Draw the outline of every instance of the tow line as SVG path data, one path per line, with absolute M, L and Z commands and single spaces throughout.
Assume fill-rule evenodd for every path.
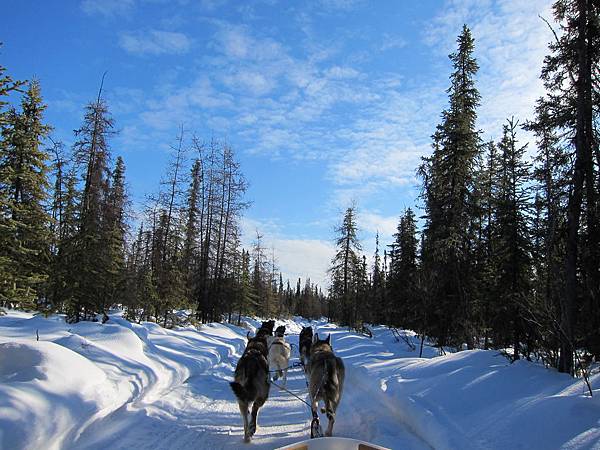
M 299 400 L 307 406 L 311 412 L 312 416 L 311 425 L 310 427 L 311 431 L 311 438 L 319 438 L 324 436 L 320 423 L 317 411 L 313 410 L 311 405 L 308 402 L 291 391 L 270 379 L 269 383 L 286 392 L 294 397 Z M 298 367 L 305 367 L 301 362 L 296 362 L 287 368 L 288 369 Z M 308 388 L 308 381 L 306 381 L 307 386 Z M 268 372 L 274 372 L 273 370 Z

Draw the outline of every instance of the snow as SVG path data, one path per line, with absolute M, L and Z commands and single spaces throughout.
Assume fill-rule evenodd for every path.
M 258 417 L 259 428 L 251 444 L 244 444 L 242 423 L 236 401 L 228 385 L 246 341 L 246 332 L 256 330 L 261 321 L 246 317 L 242 327 L 225 324 L 213 324 L 169 330 L 152 323 L 133 324 L 114 313 L 106 324 L 92 323 L 66 324 L 62 316 L 42 317 L 11 310 L 0 319 L 0 449 L 190 449 L 228 449 L 245 448 L 271 449 L 302 441 L 309 436 L 310 415 L 306 405 L 276 387 Z M 362 440 L 393 449 L 554 449 L 600 449 L 600 375 L 591 376 L 596 397 L 587 397 L 581 381 L 523 360 L 512 364 L 496 352 L 477 350 L 438 356 L 437 348 L 424 347 L 424 358 L 418 358 L 418 340 L 411 332 L 403 332 L 417 347 L 417 351 L 396 340 L 386 327 L 375 327 L 373 339 L 321 321 L 311 323 L 322 337 L 330 332 L 334 349 L 343 359 L 347 369 L 345 386 L 333 435 Z M 297 335 L 307 320 L 296 318 L 276 323 L 286 325 L 290 343 L 294 344 L 292 362 L 297 360 Z M 306 384 L 301 369 L 290 369 L 287 388 L 306 399 Z

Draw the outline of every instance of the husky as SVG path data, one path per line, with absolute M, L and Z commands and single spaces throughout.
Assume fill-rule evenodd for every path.
M 249 443 L 257 428 L 257 417 L 259 409 L 263 406 L 268 397 L 270 388 L 269 378 L 268 349 L 266 339 L 260 336 L 252 338 L 248 335 L 248 342 L 243 354 L 237 364 L 234 374 L 234 381 L 230 385 L 237 399 L 244 426 L 244 441 Z M 252 410 L 250 418 L 249 416 L 249 407 L 252 402 Z
M 284 337 L 286 330 L 286 326 L 284 325 L 279 325 L 275 331 L 275 336 L 282 337 Z
M 320 340 L 317 333 L 315 334 L 313 340 L 310 351 L 310 356 L 307 367 L 307 372 L 309 379 L 309 392 L 312 404 L 311 405 L 314 416 L 317 412 L 319 399 L 323 401 L 326 406 L 320 411 L 327 414 L 328 421 L 328 426 L 325 435 L 331 437 L 335 418 L 336 411 L 342 395 L 345 372 L 344 364 L 341 358 L 334 356 L 329 334 L 325 340 Z
M 303 327 L 300 333 L 299 338 L 299 345 L 300 359 L 304 368 L 306 373 L 308 363 L 313 336 L 313 332 L 312 327 Z
M 285 388 L 287 381 L 287 375 L 291 353 L 291 348 L 290 344 L 286 342 L 283 336 L 285 332 L 285 327 L 279 327 L 274 338 L 273 337 L 269 345 L 269 349 L 268 360 L 271 371 L 275 370 L 276 371 L 273 377 L 274 382 L 281 377 L 283 378 L 282 384 Z M 283 328 L 283 332 L 281 332 L 281 328 Z
M 262 322 L 261 326 L 256 333 L 256 337 L 260 337 L 262 336 L 266 337 L 273 336 L 273 332 L 275 325 L 275 321 L 273 320 L 268 320 L 270 321 L 266 321 Z

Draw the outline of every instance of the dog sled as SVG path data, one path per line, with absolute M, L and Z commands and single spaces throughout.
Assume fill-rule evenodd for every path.
M 336 437 L 328 437 L 324 438 L 319 438 L 311 439 L 295 443 L 287 446 L 281 447 L 275 450 L 391 450 L 381 446 L 363 441 L 346 438 Z

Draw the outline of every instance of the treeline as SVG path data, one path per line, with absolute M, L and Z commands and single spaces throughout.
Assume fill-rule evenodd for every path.
M 458 50 L 450 56 L 453 66 L 448 92 L 450 101 L 432 138 L 433 153 L 422 161 L 417 173 L 422 181 L 421 201 L 424 211 L 420 232 L 412 209 L 404 211 L 393 244 L 382 254 L 376 249 L 373 266 L 368 268 L 357 239 L 354 207 L 348 210 L 338 231 L 337 252 L 331 267 L 330 317 L 348 324 L 370 321 L 411 328 L 441 346 L 509 349 L 513 359 L 539 357 L 562 372 L 571 373 L 584 369 L 587 361 L 600 358 L 600 238 L 599 169 L 600 79 L 600 4 L 584 0 L 559 0 L 554 5 L 555 26 L 560 27 L 545 59 L 541 76 L 547 93 L 535 103 L 535 118 L 524 123 L 509 117 L 498 142 L 482 142 L 482 132 L 475 127 L 480 97 L 474 80 L 479 67 L 473 55 L 474 39 L 466 25 L 457 40 Z M 537 146 L 533 150 L 519 142 L 522 127 L 534 134 Z
M 239 319 L 242 314 L 259 314 L 265 317 L 292 314 L 320 317 L 324 294 L 308 280 L 294 289 L 283 286 L 282 275 L 277 272 L 274 253 L 268 259 L 260 235 L 250 252 L 241 246 L 240 221 L 248 203 L 244 198 L 247 184 L 230 145 L 215 140 L 205 143 L 181 129 L 172 150 L 172 160 L 156 194 L 148 198 L 141 214 L 134 216 L 128 197 L 124 161 L 120 156 L 113 162 L 110 142 L 115 133 L 115 124 L 100 90 L 97 98 L 85 107 L 83 122 L 74 132 L 75 144 L 69 149 L 51 139 L 52 128 L 43 121 L 45 108 L 38 82 L 15 81 L 0 67 L 0 306 L 66 314 L 68 321 L 108 319 L 107 312 L 111 307 L 122 307 L 130 321 L 152 320 L 170 326 L 181 321 L 180 310 L 188 310 L 187 318 L 203 322 Z M 7 100 L 11 94 L 20 96 L 20 107 L 11 106 Z

